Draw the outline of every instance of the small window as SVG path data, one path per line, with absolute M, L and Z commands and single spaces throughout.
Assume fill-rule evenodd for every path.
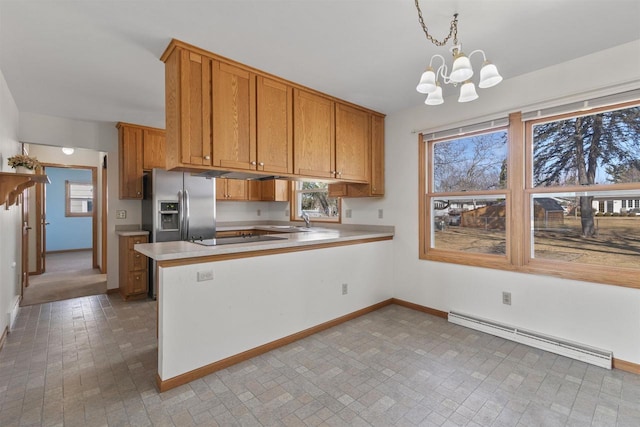
M 93 184 L 82 182 L 75 182 L 66 180 L 65 183 L 66 189 L 65 194 L 66 202 L 65 200 L 66 209 L 65 216 L 69 217 L 80 216 L 93 216 Z
M 297 181 L 294 186 L 294 196 L 292 199 L 292 220 L 300 220 L 303 213 L 307 214 L 311 221 L 340 222 L 340 198 L 329 196 L 328 184 L 324 182 L 302 181 Z

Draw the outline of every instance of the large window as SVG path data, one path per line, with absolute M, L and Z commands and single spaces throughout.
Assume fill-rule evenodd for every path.
M 494 261 L 507 263 L 507 237 L 509 196 L 506 191 L 507 183 L 507 130 L 502 128 L 489 131 L 460 136 L 430 140 L 427 145 L 430 173 L 425 183 L 427 189 L 426 200 L 429 217 L 428 231 L 423 246 L 430 259 L 446 260 L 458 257 L 457 251 L 469 254 L 482 254 L 496 258 Z
M 303 213 L 307 214 L 311 221 L 340 222 L 340 202 L 339 198 L 329 196 L 329 191 L 328 184 L 324 182 L 299 181 L 294 183 L 293 189 L 292 208 L 292 220 L 300 220 Z
M 616 108 L 578 114 L 572 114 L 528 122 L 526 129 L 526 139 L 531 171 L 527 185 L 529 214 L 532 220 L 529 228 L 527 258 L 532 268 L 550 268 L 561 262 L 565 270 L 577 275 L 590 274 L 608 282 L 612 267 L 618 270 L 617 276 L 624 282 L 637 275 L 640 264 L 640 219 L 626 201 L 640 197 L 640 106 L 621 105 Z M 630 286 L 639 284 L 635 278 L 626 284 Z M 543 200 L 545 209 L 534 210 Z M 634 273 L 623 271 L 634 268 Z
M 520 113 L 510 114 L 509 127 L 465 136 L 421 140 L 421 225 L 420 258 L 543 274 L 640 288 L 640 209 L 635 206 L 640 198 L 640 104 L 636 102 L 524 121 Z

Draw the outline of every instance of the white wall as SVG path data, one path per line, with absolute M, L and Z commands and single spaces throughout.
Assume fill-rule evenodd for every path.
M 17 314 L 14 309 L 18 298 L 21 294 L 21 206 L 14 205 L 6 211 L 5 205 L 0 205 L 0 269 L 0 336 L 9 325 L 10 319 Z M 21 147 L 17 139 L 18 123 L 18 110 L 4 77 L 0 69 L 0 172 L 10 172 L 14 171 L 7 165 L 7 158 L 20 153 Z
M 386 197 L 380 200 L 362 200 L 347 202 L 353 210 L 353 222 L 380 223 L 372 214 L 382 207 L 385 213 L 384 223 L 397 226 L 394 241 L 395 275 L 394 297 L 444 311 L 456 310 L 614 351 L 614 357 L 640 364 L 640 290 L 540 276 L 418 260 L 418 135 L 411 131 L 452 127 L 459 123 L 512 111 L 517 111 L 524 106 L 551 101 L 556 104 L 567 103 L 558 98 L 574 99 L 597 88 L 602 94 L 612 91 L 606 87 L 614 85 L 640 87 L 640 40 L 547 69 L 508 80 L 493 88 L 479 91 L 480 99 L 468 104 L 458 104 L 455 99 L 445 99 L 445 104 L 435 107 L 424 106 L 422 95 L 416 94 L 416 108 L 387 116 L 386 123 Z M 512 306 L 502 305 L 501 291 L 511 291 Z
M 119 199 L 118 156 L 118 137 L 115 123 L 109 122 L 93 122 L 67 119 L 24 112 L 20 112 L 19 138 L 21 142 L 36 144 L 82 148 L 106 152 L 108 157 L 108 166 L 107 181 L 108 189 L 107 216 L 107 285 L 109 289 L 118 288 L 118 237 L 115 231 L 116 225 L 140 225 L 141 201 Z M 127 210 L 127 219 L 116 219 L 116 210 Z
M 256 257 L 160 269 L 159 316 L 161 334 L 159 338 L 159 375 L 164 380 L 301 331 L 386 300 L 392 297 L 392 240 L 372 243 Z M 197 281 L 197 273 L 212 271 L 213 281 Z M 342 283 L 348 284 L 348 294 L 342 295 Z

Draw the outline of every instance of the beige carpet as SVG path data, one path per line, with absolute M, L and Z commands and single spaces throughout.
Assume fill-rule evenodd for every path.
M 24 289 L 21 306 L 37 304 L 56 301 L 73 298 L 106 293 L 107 287 L 106 274 L 100 274 L 98 270 L 87 269 L 89 270 L 72 271 L 63 273 L 47 273 L 37 276 L 30 276 L 30 285 Z

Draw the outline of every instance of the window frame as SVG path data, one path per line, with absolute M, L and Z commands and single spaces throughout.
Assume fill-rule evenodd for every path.
M 292 181 L 290 202 L 290 221 L 302 222 L 303 220 L 298 214 L 298 194 L 312 192 L 313 191 L 298 189 L 298 185 L 304 182 L 326 182 L 321 180 L 300 180 L 298 181 Z M 338 214 L 337 219 L 311 217 L 309 222 L 318 222 L 332 224 L 342 224 L 342 197 L 335 197 L 337 200 L 337 204 Z M 327 185 L 327 194 L 331 197 L 329 189 Z
M 506 255 L 482 254 L 432 248 L 430 246 L 433 223 L 431 219 L 431 197 L 441 197 L 443 193 L 431 192 L 433 179 L 430 164 L 433 158 L 432 143 L 453 138 L 444 138 L 428 140 L 426 134 L 420 133 L 418 138 L 419 180 L 418 184 L 419 198 L 419 259 L 426 260 L 559 277 L 568 279 L 634 288 L 640 288 L 640 268 L 616 267 L 556 260 L 536 258 L 532 256 L 532 239 L 533 227 L 531 219 L 531 207 L 533 195 L 557 193 L 612 192 L 628 190 L 638 190 L 639 183 L 605 184 L 595 184 L 587 186 L 559 186 L 553 187 L 533 186 L 533 126 L 538 124 L 640 106 L 640 100 L 634 100 L 596 108 L 586 111 L 575 111 L 538 118 L 523 120 L 521 111 L 510 113 L 507 127 L 507 188 L 497 191 L 476 191 L 449 193 L 444 194 L 464 196 L 506 194 L 507 198 L 506 245 Z M 496 127 L 478 133 L 487 133 L 501 128 Z M 625 197 L 634 201 L 639 197 Z M 464 137 L 471 136 L 476 132 L 464 135 Z
M 85 182 L 65 180 L 65 217 L 90 217 L 94 215 L 95 205 L 95 185 L 90 182 Z M 91 197 L 73 197 L 71 193 L 73 192 L 71 187 L 75 185 L 80 185 L 84 186 L 91 187 Z M 72 211 L 71 204 L 72 200 L 80 200 L 87 201 L 91 202 L 91 209 L 85 212 L 78 212 Z
M 419 203 L 420 217 L 419 225 L 420 251 L 419 259 L 508 270 L 512 268 L 512 249 L 511 234 L 512 222 L 510 218 L 513 210 L 512 194 L 507 183 L 507 188 L 493 190 L 438 192 L 433 191 L 434 187 L 434 174 L 431 167 L 434 156 L 434 147 L 437 143 L 502 131 L 507 131 L 507 157 L 508 171 L 510 170 L 509 157 L 511 132 L 509 124 L 505 126 L 498 126 L 450 137 L 424 139 L 423 134 L 419 134 L 419 189 L 420 199 Z M 431 247 L 431 237 L 435 231 L 432 216 L 432 199 L 442 198 L 447 196 L 471 198 L 476 197 L 504 197 L 506 205 L 505 238 L 505 255 L 489 254 L 481 254 Z M 507 180 L 508 184 L 511 174 L 507 173 Z
M 533 229 L 528 225 L 524 238 L 525 258 L 521 270 L 529 273 L 551 275 L 569 279 L 615 285 L 634 288 L 640 288 L 640 268 L 619 267 L 612 265 L 608 266 L 547 259 L 534 258 L 532 254 L 533 242 Z M 620 110 L 633 107 L 640 107 L 640 100 L 639 100 L 591 109 L 587 111 L 576 111 L 538 119 L 529 120 L 525 122 L 525 132 L 524 136 L 525 152 L 526 187 L 524 191 L 525 195 L 525 222 L 530 214 L 532 196 L 537 195 L 561 193 L 614 193 L 619 191 L 638 190 L 640 183 L 630 183 L 554 186 L 546 187 L 533 185 L 533 164 L 534 158 L 533 135 L 533 129 L 535 125 L 579 117 L 589 116 L 603 112 Z

